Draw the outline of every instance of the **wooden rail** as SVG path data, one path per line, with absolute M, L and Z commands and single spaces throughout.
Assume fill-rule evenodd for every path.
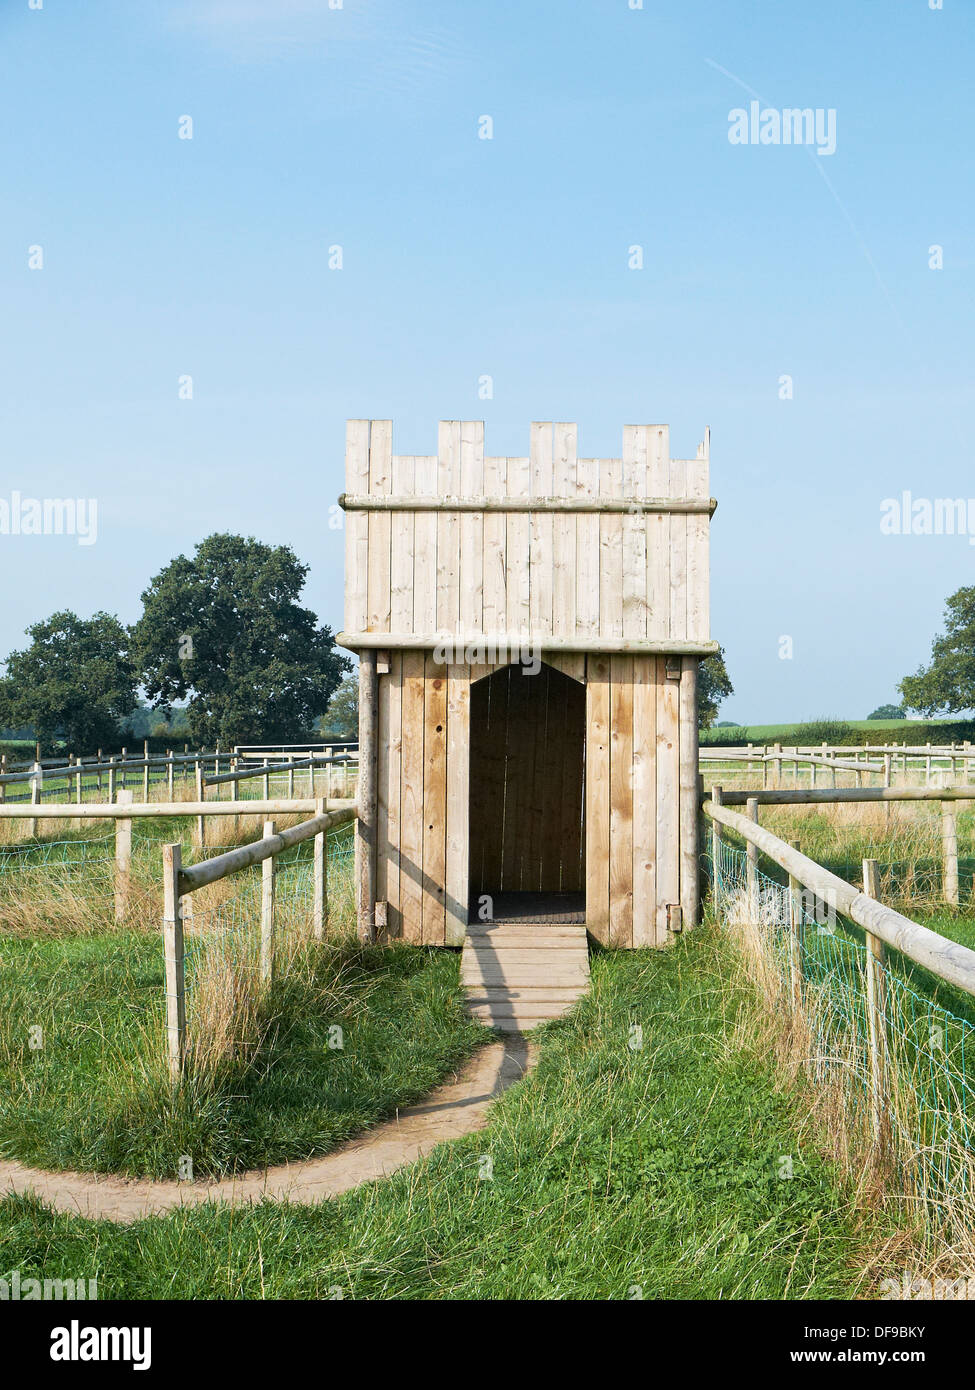
M 734 830 L 750 845 L 764 853 L 800 883 L 874 937 L 895 949 L 939 978 L 975 997 L 975 952 L 936 933 L 886 906 L 809 858 L 746 816 L 731 810 L 723 804 L 726 794 L 720 792 L 720 798 L 706 798 L 701 809 L 714 824 Z
M 731 789 L 723 791 L 723 805 L 744 805 L 752 797 L 762 804 L 799 805 L 910 801 L 975 801 L 975 783 L 968 785 L 941 788 L 927 787 L 861 787 L 817 789 Z
M 354 804 L 346 808 L 322 812 L 298 825 L 211 858 L 180 872 L 179 881 L 180 896 L 186 895 L 242 869 L 271 858 L 285 850 L 306 840 L 317 834 L 350 822 L 355 818 L 356 809 Z
M 296 826 L 278 833 L 272 820 L 265 823 L 261 839 L 183 870 L 180 842 L 163 846 L 163 917 L 162 922 L 167 1003 L 167 1048 L 170 1077 L 177 1082 L 184 1071 L 187 1051 L 187 1031 L 183 918 L 189 915 L 184 905 L 195 891 L 254 865 L 262 864 L 260 935 L 260 978 L 264 986 L 273 982 L 275 955 L 275 904 L 274 859 L 279 853 L 314 837 L 312 931 L 313 938 L 322 939 L 327 918 L 327 881 L 326 860 L 328 831 L 355 819 L 355 804 L 327 812 L 321 797 L 315 803 L 316 815 Z

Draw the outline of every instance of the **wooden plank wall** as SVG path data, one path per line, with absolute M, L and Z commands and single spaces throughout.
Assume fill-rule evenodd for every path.
M 587 928 L 599 941 L 616 946 L 660 946 L 667 942 L 667 905 L 681 902 L 679 750 L 680 679 L 668 677 L 667 658 L 652 656 L 553 657 L 536 677 L 509 676 L 505 667 L 494 681 L 481 679 L 491 668 L 439 665 L 428 652 L 391 652 L 389 673 L 379 677 L 379 841 L 376 896 L 388 903 L 388 935 L 430 945 L 463 944 L 469 894 L 499 891 L 578 890 L 585 881 Z M 585 701 L 584 816 L 578 802 L 578 762 L 583 731 L 572 711 L 574 685 L 547 668 L 568 665 Z M 545 709 L 545 737 L 539 737 L 538 707 Z
M 595 514 L 422 512 L 416 513 L 348 512 L 345 630 L 427 634 L 478 633 L 508 640 L 607 636 L 655 640 L 708 641 L 708 515 L 644 513 L 639 502 L 646 497 L 709 497 L 707 437 L 693 460 L 671 460 L 667 425 L 624 426 L 622 458 L 578 458 L 575 424 L 533 423 L 528 457 L 485 457 L 482 422 L 441 422 L 436 457 L 393 455 L 390 421 L 349 421 L 347 436 L 347 492 L 374 495 L 606 498 L 632 500 L 632 512 Z
M 591 934 L 604 943 L 620 947 L 660 946 L 667 942 L 667 904 L 680 903 L 679 790 L 679 752 L 678 725 L 680 680 L 668 678 L 666 658 L 654 656 L 596 656 L 587 657 L 586 842 L 586 925 Z

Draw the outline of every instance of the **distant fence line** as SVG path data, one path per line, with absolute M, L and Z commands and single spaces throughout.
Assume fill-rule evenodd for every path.
M 757 808 L 761 805 L 833 805 L 862 803 L 935 802 L 940 803 L 943 874 L 943 896 L 948 905 L 960 906 L 960 887 L 956 803 L 960 801 L 975 801 L 975 784 L 957 787 L 895 787 L 812 789 L 725 789 L 719 785 L 712 788 L 712 803 L 724 806 L 745 805 L 753 819 L 757 819 Z
M 884 786 L 891 786 L 895 773 L 899 771 L 906 777 L 913 770 L 923 770 L 926 785 L 931 785 L 935 775 L 943 771 L 954 781 L 958 780 L 960 766 L 966 780 L 971 776 L 975 765 L 975 747 L 968 741 L 960 745 L 886 745 L 840 746 L 824 744 L 812 746 L 753 745 L 737 748 L 710 748 L 702 743 L 699 750 L 699 765 L 734 763 L 762 765 L 764 787 L 782 785 L 785 765 L 791 766 L 794 786 L 799 786 L 800 767 L 808 767 L 810 785 L 815 788 L 817 768 L 830 770 L 835 788 L 837 771 L 853 771 L 859 787 L 865 774 L 876 774 L 882 777 Z

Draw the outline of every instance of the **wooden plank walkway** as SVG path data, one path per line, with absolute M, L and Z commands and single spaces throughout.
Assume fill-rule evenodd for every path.
M 531 926 L 511 922 L 469 925 L 461 957 L 461 977 L 471 1015 L 504 1032 L 526 1032 L 542 1021 L 564 1015 L 576 1000 L 588 991 L 590 972 L 586 927 L 572 922 Z

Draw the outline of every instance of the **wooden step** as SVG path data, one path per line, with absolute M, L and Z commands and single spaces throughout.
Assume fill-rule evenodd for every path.
M 543 1019 L 561 1017 L 570 1011 L 576 1001 L 537 1002 L 523 998 L 516 1001 L 496 1002 L 486 1005 L 469 1005 L 472 1016 L 487 1020 L 516 1017 L 524 1018 Z
M 569 1005 L 579 997 L 578 987 L 530 987 L 522 990 L 501 986 L 485 986 L 479 989 L 473 986 L 467 987 L 467 1004 L 472 1007 L 510 1002 L 516 1004 L 547 1003 Z
M 467 932 L 461 959 L 461 977 L 471 1015 L 488 1026 L 506 1032 L 525 1032 L 546 1021 L 564 1016 L 589 986 L 588 939 L 584 925 L 569 923 L 532 926 L 522 923 L 472 925 Z

